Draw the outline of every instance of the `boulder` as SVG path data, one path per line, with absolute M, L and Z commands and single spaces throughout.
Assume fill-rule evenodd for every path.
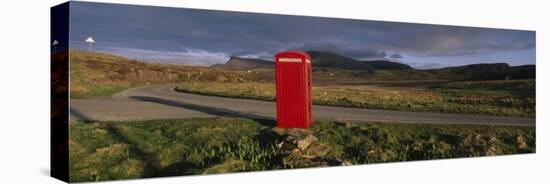
M 312 131 L 305 129 L 291 129 L 273 128 L 272 131 L 279 135 L 280 138 L 277 144 L 278 152 L 281 156 L 284 167 L 289 168 L 299 168 L 314 167 L 336 165 L 352 165 L 348 162 L 326 157 L 327 153 L 331 152 L 331 147 L 327 144 L 320 142 Z
M 529 148 L 528 144 L 526 143 L 525 139 L 522 135 L 518 135 L 517 137 L 516 135 L 515 146 L 516 150 L 519 152 L 528 152 Z

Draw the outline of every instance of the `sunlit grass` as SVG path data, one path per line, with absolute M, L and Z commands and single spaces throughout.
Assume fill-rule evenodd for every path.
M 453 82 L 438 87 L 426 88 L 397 88 L 369 86 L 362 88 L 356 86 L 352 87 L 340 86 L 313 86 L 313 103 L 317 104 L 352 107 L 412 111 L 445 112 L 508 116 L 535 117 L 535 107 L 536 101 L 534 91 L 534 80 L 524 80 L 522 81 L 491 81 L 469 82 Z M 247 98 L 274 101 L 275 97 L 275 84 L 271 83 L 249 82 L 232 83 L 222 82 L 189 82 L 177 86 L 175 91 L 187 92 L 210 95 L 230 97 Z
M 75 121 L 70 123 L 70 181 L 75 182 L 168 176 L 281 169 L 286 168 L 281 161 L 281 155 L 276 144 L 283 138 L 269 127 L 252 120 L 240 118 L 196 118 L 190 119 L 136 121 L 120 122 L 83 122 Z M 467 157 L 500 155 L 535 152 L 535 127 L 527 127 L 470 125 L 403 124 L 352 122 L 318 122 L 314 123 L 310 130 L 319 140 L 319 142 L 330 147 L 330 152 L 323 156 L 332 159 L 343 160 L 355 164 Z

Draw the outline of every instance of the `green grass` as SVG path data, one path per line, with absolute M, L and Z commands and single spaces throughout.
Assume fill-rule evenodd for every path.
M 271 127 L 249 119 L 237 118 L 197 118 L 188 119 L 112 122 L 83 122 L 75 121 L 70 123 L 70 182 L 96 181 L 166 176 L 268 170 L 285 168 L 276 144 L 282 137 L 274 132 Z M 330 152 L 323 156 L 359 164 L 434 159 L 529 153 L 535 152 L 535 127 L 459 125 L 363 123 L 353 122 L 315 122 L 310 129 L 321 143 L 330 146 Z
M 71 181 L 92 181 L 177 175 L 200 174 L 204 172 L 212 173 L 222 169 L 219 165 L 225 162 L 238 161 L 239 167 L 230 171 L 262 170 L 275 167 L 271 165 L 272 145 L 264 144 L 260 145 L 255 137 L 262 128 L 267 128 L 252 120 L 244 119 L 213 118 L 205 119 L 161 120 L 134 122 L 70 122 L 70 155 Z
M 275 100 L 275 84 L 271 83 L 250 82 L 242 83 L 233 83 L 211 82 L 189 82 L 180 84 L 175 88 L 175 91 L 195 93 L 199 94 L 216 96 L 255 99 L 272 101 Z
M 442 85 L 441 88 L 452 89 L 474 89 L 497 90 L 512 90 L 531 91 L 535 92 L 536 84 L 536 80 L 508 80 L 510 81 L 502 80 L 499 81 L 470 81 L 452 82 Z
M 313 104 L 351 107 L 413 111 L 460 113 L 507 116 L 520 117 L 534 117 L 536 100 L 534 80 L 523 80 L 521 81 L 490 81 L 468 82 L 453 82 L 430 88 L 381 87 L 364 85 L 365 86 L 345 86 L 339 85 L 313 86 Z M 177 86 L 175 91 L 188 92 L 209 95 L 255 99 L 271 101 L 275 100 L 275 85 L 271 83 L 250 82 L 240 83 L 214 82 L 189 82 Z
M 493 126 L 465 125 L 407 124 L 369 123 L 358 123 L 316 122 L 312 128 L 321 140 L 334 147 L 338 155 L 354 164 L 389 162 L 400 161 L 423 160 L 498 155 L 535 152 L 535 127 Z M 529 146 L 521 147 L 517 146 L 524 143 Z
M 130 88 L 134 87 L 136 86 L 128 85 L 87 85 L 87 89 L 84 91 L 74 91 L 70 93 L 70 97 L 73 98 L 81 98 L 98 97 L 102 97 L 111 96 L 115 94 L 123 91 Z

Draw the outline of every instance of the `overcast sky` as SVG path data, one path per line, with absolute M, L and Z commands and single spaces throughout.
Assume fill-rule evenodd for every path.
M 230 56 L 268 59 L 272 60 L 274 53 L 290 49 L 327 51 L 362 60 L 386 58 L 404 63 L 420 69 L 445 67 L 477 63 L 489 63 L 504 62 L 513 65 L 535 64 L 535 31 L 526 31 L 448 26 L 355 20 L 264 14 L 159 7 L 76 2 L 72 1 L 71 5 L 70 24 L 70 47 L 74 49 L 89 49 L 84 41 L 88 35 L 95 39 L 94 51 L 106 52 L 125 56 L 134 59 L 165 63 L 200 65 L 206 66 L 227 61 Z

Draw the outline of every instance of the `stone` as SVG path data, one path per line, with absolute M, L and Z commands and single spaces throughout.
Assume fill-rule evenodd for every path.
M 497 150 L 498 152 L 497 148 L 493 147 L 495 146 L 490 146 L 487 150 L 485 154 L 487 156 L 493 156 L 497 155 Z
M 290 142 L 285 141 L 280 143 L 279 142 L 278 147 L 279 149 L 282 154 L 288 154 L 290 153 L 298 147 L 294 144 Z
M 279 135 L 284 135 L 286 133 L 286 129 L 282 128 L 275 127 L 271 129 L 271 130 Z
M 524 137 L 522 135 L 518 135 L 516 138 L 516 141 L 515 146 L 516 150 L 521 151 L 519 152 L 523 152 L 529 149 L 529 148 L 526 142 L 525 141 Z
M 303 152 L 308 156 L 313 156 L 317 157 L 324 156 L 329 152 L 331 148 L 328 145 L 317 142 L 314 142 L 309 145 L 309 147 Z
M 303 151 L 306 150 L 311 143 L 318 140 L 317 137 L 314 136 L 310 134 L 308 135 L 304 138 L 297 141 L 297 147 L 301 150 Z
M 285 168 L 302 168 L 335 165 L 351 165 L 351 162 L 327 158 L 326 155 L 331 151 L 331 147 L 329 145 L 319 142 L 318 138 L 310 130 L 304 129 L 294 129 L 272 128 L 271 130 L 280 137 L 278 144 L 277 142 L 278 153 L 281 154 L 282 162 Z

